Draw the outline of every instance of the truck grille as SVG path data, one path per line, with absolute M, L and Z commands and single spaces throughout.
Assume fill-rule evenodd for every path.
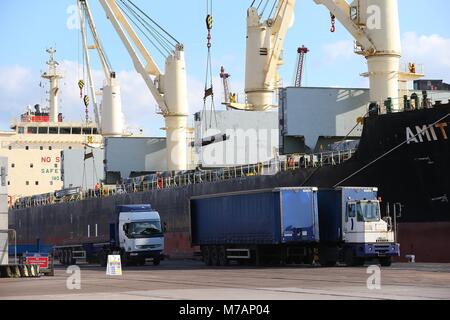
M 137 245 L 136 248 L 141 250 L 152 249 L 158 248 L 162 246 L 160 245 Z
M 378 254 L 386 254 L 390 252 L 391 246 L 389 245 L 376 245 L 375 248 L 375 252 Z

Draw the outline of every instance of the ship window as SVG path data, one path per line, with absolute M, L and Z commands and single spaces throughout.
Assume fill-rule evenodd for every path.
M 9 150 L 12 150 L 12 146 L 9 146 Z
M 34 165 L 32 164 L 30 164 L 30 168 L 34 168 Z
M 37 134 L 38 130 L 38 128 L 36 127 L 28 127 L 27 133 L 30 134 Z
M 44 149 L 42 145 L 40 148 L 41 151 Z
M 38 129 L 39 134 L 48 134 L 48 127 L 40 127 L 39 130 Z
M 79 134 L 77 135 L 81 134 L 81 128 L 72 128 L 72 134 Z
M 18 130 L 19 135 L 20 134 L 24 134 L 25 132 L 25 128 L 23 127 L 19 127 Z
M 83 134 L 88 135 L 92 134 L 92 128 L 83 128 Z
M 49 130 L 49 134 L 58 134 L 58 128 L 56 127 L 50 127 Z
M 26 181 L 26 184 L 28 187 L 30 183 L 28 182 L 30 181 Z
M 71 128 L 60 128 L 60 134 L 71 134 Z
M 29 150 L 29 146 L 26 146 L 25 149 L 26 150 L 28 151 Z
M 98 130 L 99 129 L 95 128 L 93 130 L 93 135 L 97 135 L 98 134 Z
M 53 186 L 53 181 L 50 181 L 50 185 Z
M 14 163 L 10 166 L 13 168 L 15 168 L 15 164 Z
M 8 182 L 8 186 L 12 185 L 11 184 L 9 180 Z
M 49 151 L 52 151 L 52 146 L 49 146 Z
M 37 182 L 36 180 L 35 185 L 38 186 L 39 184 L 38 180 Z
M 68 146 L 70 147 L 67 149 L 72 150 L 72 146 Z

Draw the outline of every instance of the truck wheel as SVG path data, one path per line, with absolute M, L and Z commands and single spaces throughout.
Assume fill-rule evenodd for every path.
M 218 248 L 216 246 L 212 246 L 214 247 L 211 247 L 211 262 L 212 266 L 219 266 L 219 257 Z
M 337 263 L 337 261 L 330 260 L 326 257 L 320 257 L 319 261 L 321 266 L 321 267 L 330 268 L 335 267 Z
M 222 266 L 226 266 L 230 263 L 229 262 L 227 258 L 227 255 L 226 248 L 222 246 L 222 247 L 219 248 L 219 265 Z
M 66 250 L 64 250 L 62 256 L 63 256 L 62 261 L 63 259 L 63 264 L 64 266 L 68 266 L 69 265 L 68 258 L 68 251 Z
M 68 252 L 68 259 L 69 265 L 74 265 L 76 264 L 76 260 L 73 257 L 73 252 L 74 251 L 70 250 Z
M 353 266 L 357 267 L 361 267 L 365 265 L 365 259 L 361 258 L 354 258 L 353 265 Z
M 146 262 L 146 260 L 145 259 L 141 259 L 138 261 L 138 265 L 141 266 L 145 266 Z
M 107 254 L 103 249 L 99 254 L 99 260 L 100 266 L 104 268 L 105 267 L 107 266 Z
M 390 267 L 392 264 L 392 259 L 391 257 L 387 257 L 385 258 L 381 258 L 380 261 L 381 266 L 386 267 Z
M 347 249 L 345 252 L 345 264 L 349 267 L 355 267 L 361 265 L 360 259 L 359 259 L 355 257 L 353 252 L 351 249 Z M 362 260 L 363 262 L 364 265 L 364 260 Z
M 202 249 L 203 255 L 203 259 L 204 263 L 208 266 L 210 266 L 212 265 L 211 260 L 211 254 L 210 247 L 203 247 Z

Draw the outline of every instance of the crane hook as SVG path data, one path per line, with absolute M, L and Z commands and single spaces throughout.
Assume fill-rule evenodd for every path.
M 331 28 L 330 30 L 333 34 L 336 30 L 336 25 L 335 27 L 336 19 L 335 15 L 331 14 Z

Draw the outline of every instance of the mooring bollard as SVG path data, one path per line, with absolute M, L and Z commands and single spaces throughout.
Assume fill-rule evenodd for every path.
M 11 267 L 12 269 L 12 273 L 14 278 L 19 278 L 21 277 L 21 273 L 18 265 L 13 266 Z
M 24 265 L 19 265 L 19 267 L 22 279 L 23 278 L 28 278 L 29 276 L 28 270 L 26 266 Z

